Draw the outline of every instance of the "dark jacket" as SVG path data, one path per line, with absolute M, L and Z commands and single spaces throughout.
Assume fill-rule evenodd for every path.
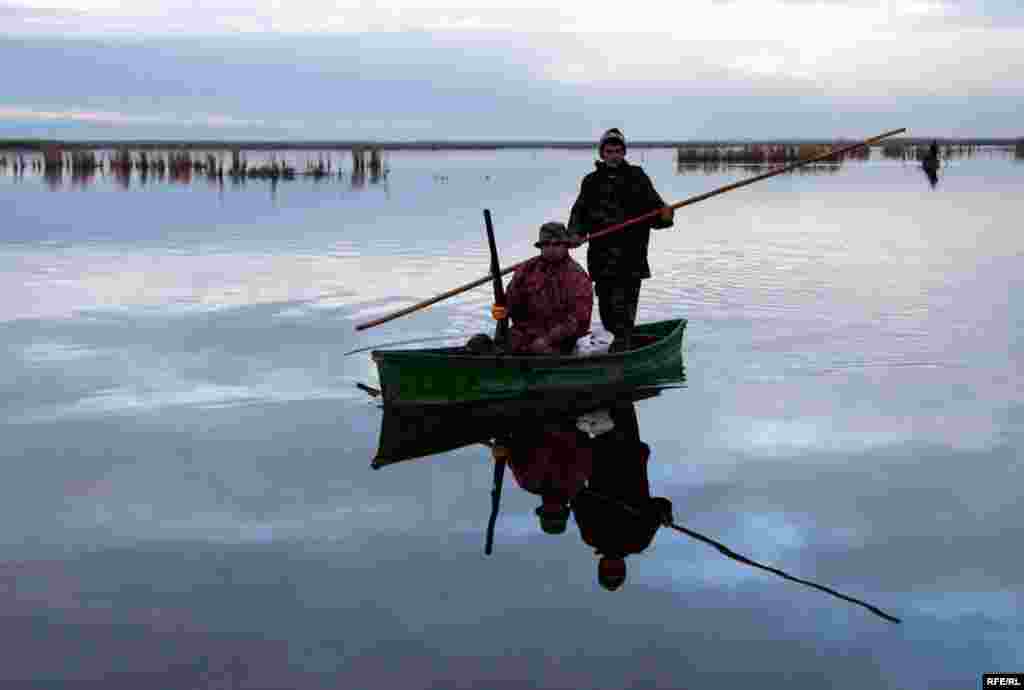
M 647 470 L 650 448 L 640 440 L 633 403 L 613 409 L 611 416 L 617 428 L 596 438 L 592 472 L 587 488 L 578 493 L 572 504 L 576 522 L 584 542 L 593 547 L 600 556 L 622 557 L 641 552 L 649 547 L 660 525 L 662 515 L 671 515 L 672 507 L 667 498 L 651 497 Z
M 572 208 L 568 225 L 569 232 L 583 237 L 666 205 L 641 167 L 624 162 L 613 169 L 601 161 L 597 161 L 595 171 L 584 177 L 578 197 Z M 587 268 L 592 280 L 637 280 L 651 277 L 647 254 L 650 229 L 672 227 L 672 221 L 666 223 L 655 217 L 627 227 L 608 236 L 591 241 L 588 245 Z

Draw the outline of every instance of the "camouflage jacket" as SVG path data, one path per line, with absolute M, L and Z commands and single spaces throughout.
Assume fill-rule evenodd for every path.
M 528 261 L 515 271 L 506 291 L 508 314 L 511 320 L 510 339 L 512 351 L 525 351 L 537 337 L 544 337 L 554 347 L 570 338 L 575 340 L 589 331 L 593 302 L 593 288 L 589 277 L 584 269 L 569 256 L 563 261 L 551 263 L 538 256 Z
M 625 162 L 614 168 L 606 165 L 603 161 L 596 161 L 596 170 L 584 177 L 579 194 L 572 208 L 568 225 L 569 232 L 583 237 L 666 205 L 642 168 Z M 647 254 L 650 230 L 671 227 L 673 222 L 666 223 L 656 217 L 625 228 L 608 236 L 591 241 L 588 245 L 587 268 L 593 280 L 623 279 L 628 280 L 651 278 Z

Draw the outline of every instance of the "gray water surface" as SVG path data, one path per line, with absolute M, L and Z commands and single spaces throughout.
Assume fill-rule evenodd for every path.
M 1024 671 L 1022 604 L 1022 310 L 1011 300 L 1024 286 L 1024 241 L 1019 222 L 1024 165 L 998 153 L 948 161 L 934 188 L 916 163 L 878 159 L 774 178 L 679 211 L 674 229 L 655 232 L 639 320 L 685 317 L 686 386 L 636 404 L 642 438 L 651 448 L 651 492 L 673 499 L 676 520 L 758 560 L 862 598 L 904 619 L 894 626 L 857 607 L 730 561 L 706 546 L 662 529 L 647 552 L 630 557 L 627 584 L 612 594 L 597 585 L 595 557 L 573 524 L 559 537 L 542 533 L 533 512 L 538 501 L 507 478 L 493 556 L 482 555 L 492 476 L 490 452 L 476 445 L 373 472 L 382 410 L 354 384 L 376 380 L 369 353 L 342 353 L 377 343 L 450 335 L 454 342 L 491 327 L 487 285 L 381 327 L 355 332 L 355 325 L 478 278 L 489 270 L 480 210 L 492 209 L 504 266 L 529 257 L 539 224 L 565 218 L 593 158 L 585 152 L 541 151 L 388 153 L 388 177 L 359 187 L 340 180 L 224 185 L 120 184 L 103 177 L 86 186 L 0 174 L 0 452 L 7 477 L 0 487 L 0 686 L 7 688 L 193 688 L 715 687 L 976 688 L 983 672 Z M 750 168 L 678 173 L 668 149 L 635 153 L 666 200 L 676 201 L 753 174 Z

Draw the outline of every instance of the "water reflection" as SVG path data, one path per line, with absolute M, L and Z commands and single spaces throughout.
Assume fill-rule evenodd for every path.
M 609 592 L 622 586 L 626 578 L 626 559 L 647 549 L 659 527 L 672 519 L 671 504 L 666 498 L 652 498 L 647 468 L 652 448 L 641 440 L 636 403 L 685 384 L 685 370 L 680 361 L 650 377 L 651 384 L 594 393 L 593 389 L 568 390 L 556 396 L 528 397 L 491 403 L 453 406 L 408 406 L 385 404 L 378 452 L 371 466 L 379 468 L 407 460 L 428 457 L 473 444 L 490 447 L 495 464 L 495 481 L 492 493 L 492 509 L 485 550 L 490 552 L 499 510 L 502 483 L 506 463 L 518 488 L 535 496 L 538 502 L 534 512 L 538 532 L 561 536 L 569 531 L 570 517 L 574 517 L 580 540 L 598 555 L 597 579 Z
M 527 398 L 467 406 L 398 406 L 385 403 L 378 452 L 372 463 L 374 469 L 443 453 L 472 444 L 490 448 L 495 465 L 491 512 L 486 531 L 485 554 L 491 554 L 498 520 L 505 467 L 509 467 L 516 485 L 539 501 L 534 511 L 537 532 L 566 539 L 566 550 L 581 544 L 596 557 L 595 579 L 605 591 L 617 591 L 627 583 L 630 560 L 645 553 L 663 526 L 711 546 L 724 556 L 862 607 L 893 624 L 901 620 L 871 604 L 742 556 L 714 539 L 675 523 L 671 499 L 657 495 L 647 471 L 653 454 L 651 446 L 642 439 L 636 402 L 660 395 L 663 389 L 685 385 L 685 371 L 680 367 L 676 384 L 669 386 L 661 376 L 657 385 L 629 388 L 599 400 L 584 388 L 555 398 Z

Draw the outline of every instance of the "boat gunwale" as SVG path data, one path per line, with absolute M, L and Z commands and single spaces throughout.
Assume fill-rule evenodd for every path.
M 679 318 L 641 324 L 637 326 L 651 326 L 659 324 L 676 323 L 667 333 L 644 346 L 622 352 L 603 352 L 591 354 L 551 355 L 495 354 L 477 355 L 458 351 L 462 347 L 389 350 L 372 350 L 370 356 L 374 362 L 379 362 L 383 359 L 427 358 L 441 361 L 480 364 L 501 362 L 515 364 L 567 364 L 579 362 L 601 362 L 625 359 L 648 351 L 663 344 L 670 339 L 679 331 L 685 330 L 688 320 L 684 318 Z

